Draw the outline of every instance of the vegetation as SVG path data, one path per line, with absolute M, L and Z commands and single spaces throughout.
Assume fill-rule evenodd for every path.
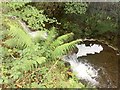
M 6 2 L 2 3 L 2 9 L 3 13 L 2 14 L 2 23 L 1 25 L 2 27 L 0 31 L 0 61 L 3 65 L 0 65 L 2 74 L 0 72 L 1 77 L 0 79 L 0 83 L 2 83 L 3 88 L 85 88 L 85 85 L 84 85 L 77 79 L 73 73 L 69 72 L 69 67 L 66 67 L 64 63 L 61 58 L 62 56 L 72 52 L 75 48 L 75 44 L 79 43 L 82 41 L 80 39 L 74 40 L 74 34 L 77 34 L 77 36 L 84 37 L 91 37 L 103 34 L 110 31 L 111 32 L 116 31 L 117 25 L 113 18 L 103 13 L 95 14 L 88 15 L 87 10 L 90 4 L 86 3 L 62 3 L 59 8 L 64 7 L 63 11 L 63 15 L 60 17 L 64 19 L 59 20 L 57 16 L 55 15 L 51 15 L 45 12 L 50 12 L 46 10 L 48 3 L 46 3 L 46 6 L 37 7 L 35 3 L 29 2 Z M 41 5 L 45 5 L 43 3 L 39 3 Z M 52 7 L 52 9 L 56 9 L 56 7 Z M 71 15 L 73 15 L 73 18 L 71 19 Z M 35 31 L 37 34 L 34 35 Z M 57 12 L 57 9 L 56 11 L 53 12 Z
M 67 7 L 67 11 L 69 11 L 68 16 L 67 14 L 67 18 L 63 18 L 65 19 L 60 22 L 64 25 L 63 26 L 64 29 L 69 31 L 70 30 L 76 34 L 77 38 L 81 36 L 81 38 L 93 38 L 97 36 L 99 36 L 100 38 L 100 36 L 109 32 L 115 33 L 115 32 L 117 33 L 118 24 L 117 23 L 117 16 L 118 16 L 117 12 L 119 12 L 115 8 L 115 6 L 112 7 L 114 7 L 112 11 L 114 11 L 114 13 L 112 14 L 107 11 L 108 10 L 104 11 L 104 7 L 97 10 L 96 11 L 97 5 L 95 9 L 94 8 L 94 7 L 90 9 L 91 8 L 86 8 L 88 7 L 92 7 L 89 5 L 94 5 L 94 3 L 88 4 L 85 3 L 85 4 L 80 5 L 80 3 L 74 4 L 76 3 L 72 3 L 73 6 L 70 5 L 72 4 L 67 4 L 72 7 Z M 116 3 L 116 8 L 118 7 Z M 77 11 L 81 11 L 81 13 L 80 13 Z M 107 6 L 107 2 L 105 5 Z M 115 17 L 116 14 L 116 19 Z M 74 12 L 74 16 L 73 14 Z M 78 32 L 79 30 L 79 34 Z M 103 4 L 104 6 L 104 3 Z M 80 8 L 81 7 L 83 8 Z
M 71 2 L 67 2 L 69 3 L 65 3 L 65 13 L 68 14 L 85 14 L 86 10 L 87 10 L 87 5 L 88 7 L 87 3 L 83 3 Z
M 6 88 L 14 87 L 23 88 L 28 88 L 26 87 L 35 88 L 33 87 L 39 88 L 43 88 L 48 87 L 46 88 L 65 87 L 69 87 L 71 84 L 73 88 L 79 85 L 81 85 L 78 87 L 85 87 L 81 84 L 76 83 L 79 81 L 74 81 L 74 79 L 70 79 L 70 81 L 66 79 L 65 78 L 67 69 L 63 69 L 60 67 L 62 67 L 66 68 L 63 63 L 64 62 L 60 61 L 61 57 L 62 56 L 66 54 L 70 51 L 75 48 L 75 44 L 80 42 L 80 40 L 71 41 L 74 34 L 72 33 L 66 34 L 61 36 L 57 36 L 57 32 L 55 27 L 54 27 L 47 29 L 45 27 L 45 22 L 51 23 L 56 22 L 57 24 L 57 21 L 53 19 L 47 18 L 47 16 L 43 14 L 38 10 L 34 7 L 29 5 L 29 3 L 26 7 L 26 3 L 3 3 L 3 4 L 7 9 L 8 11 L 8 8 L 13 11 L 7 12 L 4 12 L 3 15 L 2 27 L 3 26 L 1 33 L 1 51 L 2 65 L 1 69 L 3 76 L 2 74 L 1 82 L 3 83 L 3 87 Z M 29 31 L 25 30 L 23 30 L 27 28 L 23 28 L 19 21 L 21 20 L 25 22 L 26 22 L 27 27 L 28 27 L 34 31 L 39 32 L 37 36 L 38 37 L 33 38 L 29 33 L 32 33 Z M 43 40 L 41 36 L 42 32 L 39 31 L 44 31 L 49 35 L 44 39 Z M 70 83 L 70 85 L 64 84 L 66 83 Z M 20 10 L 18 10 L 22 7 L 25 7 Z M 36 39 L 38 40 L 36 42 L 35 38 Z

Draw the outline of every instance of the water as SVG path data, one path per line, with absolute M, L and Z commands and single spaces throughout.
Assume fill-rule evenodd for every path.
M 78 47 L 77 57 L 88 56 L 86 55 L 91 54 L 100 53 L 103 49 L 103 47 L 101 45 L 95 44 L 92 45 L 91 43 L 90 46 L 86 46 L 85 44 L 79 44 L 81 45 L 76 45 L 77 49 Z
M 64 59 L 65 61 L 69 62 L 71 66 L 71 70 L 76 73 L 76 77 L 80 79 L 82 82 L 83 80 L 85 85 L 86 84 L 90 86 L 95 86 L 101 88 L 117 88 L 118 80 L 118 57 L 116 51 L 104 44 L 97 42 L 83 42 L 87 45 L 87 49 L 85 50 L 86 46 L 85 48 L 84 44 L 81 44 L 81 46 L 77 45 L 78 49 L 79 47 L 78 53 L 76 54 L 74 53 L 68 56 L 65 56 Z M 79 50 L 80 50 L 83 52 L 83 56 L 82 54 Z M 88 53 L 84 53 L 86 52 L 88 51 Z

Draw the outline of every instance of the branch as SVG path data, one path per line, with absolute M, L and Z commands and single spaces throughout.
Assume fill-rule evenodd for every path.
M 52 65 L 51 67 L 47 73 L 45 75 L 41 81 L 41 82 L 44 81 L 44 80 L 46 77 L 50 72 L 56 65 L 58 63 L 59 59 L 54 63 L 53 67 Z

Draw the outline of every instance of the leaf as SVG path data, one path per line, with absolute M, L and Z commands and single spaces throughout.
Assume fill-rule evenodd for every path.
M 2 84 L 3 83 L 3 79 L 1 77 L 0 79 L 0 84 Z
M 46 58 L 44 57 L 39 57 L 35 60 L 39 63 L 37 64 L 41 64 L 45 62 Z
M 30 36 L 31 35 L 29 35 L 23 30 L 21 30 L 23 29 L 18 26 L 19 24 L 16 23 L 16 22 L 9 19 L 7 19 L 7 22 L 6 22 L 9 27 L 10 27 L 8 31 L 9 32 L 9 36 L 11 36 L 13 37 L 5 41 L 5 45 L 6 44 L 11 47 L 15 47 L 20 48 L 30 47 L 34 45 L 34 44 Z
M 74 47 L 75 49 L 75 44 L 79 43 L 81 40 L 80 39 L 67 43 L 63 44 L 55 48 L 55 49 L 52 54 L 54 58 L 58 57 L 62 57 L 61 56 L 66 54 L 72 50 L 73 50 Z
M 71 41 L 69 40 L 73 39 L 73 35 L 75 35 L 73 33 L 69 33 L 58 37 L 52 44 L 54 47 L 61 45 L 66 42 Z

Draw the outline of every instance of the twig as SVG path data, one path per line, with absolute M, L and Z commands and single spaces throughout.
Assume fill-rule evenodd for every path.
M 13 59 L 18 59 L 16 58 L 11 54 L 10 54 Z
M 54 63 L 53 67 L 52 65 L 51 67 L 47 73 L 45 75 L 41 82 L 43 81 L 50 72 L 55 66 L 58 62 L 60 60 L 58 60 Z

